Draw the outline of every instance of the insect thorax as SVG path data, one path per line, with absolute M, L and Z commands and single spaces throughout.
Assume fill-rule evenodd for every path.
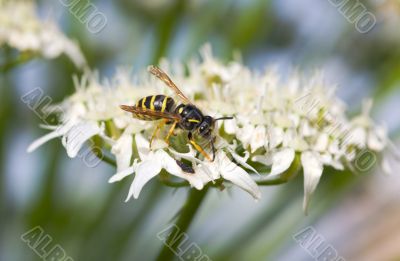
M 194 131 L 199 125 L 202 121 L 203 119 L 203 115 L 201 111 L 196 107 L 192 105 L 179 104 L 175 109 L 175 113 L 179 114 L 182 118 L 181 122 L 179 123 L 179 127 L 186 130 L 190 131 Z

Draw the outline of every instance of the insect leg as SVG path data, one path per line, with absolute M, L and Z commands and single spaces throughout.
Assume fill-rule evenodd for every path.
M 185 171 L 184 172 L 193 174 L 195 173 L 194 169 L 190 166 L 189 166 L 182 162 L 183 161 L 176 160 L 177 165 L 183 170 L 181 171 Z
M 166 138 L 165 137 L 165 141 L 168 145 L 169 143 L 169 139 L 173 132 L 178 122 L 179 121 L 174 121 L 170 129 Z
M 215 137 L 210 140 L 211 144 L 211 145 L 213 156 L 211 161 L 214 161 L 215 157 L 215 152 L 216 152 L 214 143 L 215 141 Z
M 195 148 L 195 149 L 201 153 L 204 157 L 210 161 L 213 161 L 213 159 L 211 159 L 211 158 L 208 154 L 208 153 L 204 151 L 202 147 L 198 144 L 196 142 L 193 138 L 193 136 L 191 132 L 188 133 L 188 137 L 190 144 L 192 144 Z
M 156 136 L 157 136 L 160 129 L 166 124 L 167 120 L 164 120 L 158 124 L 154 131 L 150 140 L 150 144 L 149 146 L 151 150 L 151 148 L 152 142 Z

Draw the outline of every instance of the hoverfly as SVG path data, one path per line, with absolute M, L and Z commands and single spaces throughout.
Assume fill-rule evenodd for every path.
M 171 126 L 165 139 L 166 143 L 169 144 L 169 138 L 174 132 L 175 128 L 179 128 L 188 131 L 188 139 L 191 145 L 208 160 L 213 161 L 215 157 L 215 145 L 214 147 L 215 136 L 213 136 L 213 130 L 215 126 L 215 121 L 220 120 L 233 119 L 233 117 L 223 117 L 215 119 L 208 115 L 204 115 L 182 92 L 166 73 L 156 66 L 149 66 L 148 71 L 165 83 L 168 87 L 172 89 L 182 102 L 183 103 L 178 104 L 170 97 L 163 95 L 154 95 L 145 97 L 137 101 L 137 103 L 133 106 L 121 105 L 120 108 L 132 114 L 137 119 L 149 121 L 162 120 L 157 126 L 154 131 L 150 141 L 150 147 L 153 140 L 157 135 L 160 129 L 167 124 Z M 211 158 L 208 154 L 194 139 L 194 134 L 197 134 L 208 141 L 211 145 L 213 155 Z M 184 170 L 182 161 L 177 164 Z M 186 172 L 191 172 L 192 168 L 188 168 Z

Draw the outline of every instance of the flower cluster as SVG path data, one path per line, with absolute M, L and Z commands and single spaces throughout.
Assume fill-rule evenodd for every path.
M 65 53 L 74 63 L 78 67 L 82 67 L 86 62 L 77 44 L 66 37 L 58 28 L 56 24 L 49 20 L 45 21 L 41 21 L 36 14 L 35 5 L 32 1 L 18 1 L 0 0 L 0 46 L 8 46 L 16 49 L 21 52 L 28 52 L 34 55 L 39 55 L 49 59 L 57 57 Z
M 283 81 L 274 70 L 267 70 L 261 73 L 252 71 L 239 62 L 234 61 L 225 65 L 211 55 L 211 47 L 207 46 L 202 50 L 201 60 L 194 59 L 186 65 L 161 61 L 161 68 L 169 74 L 173 80 L 190 99 L 205 113 L 214 117 L 233 116 L 234 120 L 228 120 L 215 126 L 217 152 L 213 162 L 203 158 L 187 141 L 180 132 L 176 133 L 169 146 L 163 141 L 163 133 L 154 141 L 150 150 L 149 140 L 157 123 L 136 119 L 118 107 L 122 104 L 133 105 L 144 96 L 158 94 L 173 95 L 167 87 L 157 79 L 144 72 L 133 79 L 126 70 L 118 70 L 113 80 L 100 82 L 94 74 L 86 74 L 77 85 L 76 93 L 67 99 L 58 107 L 61 114 L 61 125 L 45 136 L 34 142 L 29 149 L 30 151 L 52 138 L 61 137 L 69 156 L 74 157 L 84 142 L 94 137 L 101 137 L 103 148 L 108 148 L 116 158 L 118 172 L 111 178 L 110 182 L 118 181 L 134 173 L 135 175 L 128 197 L 137 198 L 144 185 L 159 173 L 161 179 L 168 179 L 173 175 L 186 180 L 194 188 L 201 189 L 208 183 L 216 186 L 229 181 L 248 192 L 257 200 L 261 195 L 257 184 L 279 177 L 289 180 L 302 170 L 304 175 L 304 210 L 318 183 L 325 167 L 329 167 L 340 170 L 350 167 L 360 151 L 367 149 L 378 152 L 384 149 L 387 141 L 386 132 L 383 127 L 376 126 L 368 115 L 370 104 L 368 101 L 362 114 L 352 119 L 347 117 L 345 104 L 335 96 L 335 88 L 324 83 L 322 77 L 318 74 L 310 78 L 303 78 L 294 73 Z M 194 173 L 186 173 L 175 160 L 184 161 L 192 166 Z M 76 136 L 77 129 L 82 134 Z

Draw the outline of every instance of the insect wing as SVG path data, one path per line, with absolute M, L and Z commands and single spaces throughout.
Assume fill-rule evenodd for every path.
M 181 120 L 181 117 L 177 114 L 166 112 L 162 112 L 158 111 L 150 110 L 145 109 L 134 106 L 121 105 L 120 108 L 128 112 L 130 112 L 137 115 L 143 115 L 151 117 L 158 118 L 169 119 L 173 121 L 177 121 Z
M 193 104 L 183 93 L 177 86 L 170 78 L 167 74 L 158 67 L 154 66 L 149 66 L 148 69 L 149 72 L 154 75 L 162 81 L 169 87 L 173 90 L 182 101 L 187 104 Z

